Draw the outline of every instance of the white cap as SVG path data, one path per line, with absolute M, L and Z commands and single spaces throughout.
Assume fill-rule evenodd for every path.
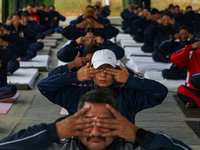
M 102 65 L 104 64 L 108 64 L 114 67 L 116 67 L 117 61 L 115 54 L 110 50 L 108 49 L 101 49 L 103 50 L 99 50 L 94 53 L 92 59 L 92 64 L 95 69 L 96 69 Z

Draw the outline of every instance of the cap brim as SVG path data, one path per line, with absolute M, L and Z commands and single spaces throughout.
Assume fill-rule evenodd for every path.
M 93 67 L 96 69 L 102 65 L 107 64 L 108 64 L 114 67 L 116 66 L 116 64 L 106 61 L 101 62 L 103 61 L 97 61 L 93 63 Z

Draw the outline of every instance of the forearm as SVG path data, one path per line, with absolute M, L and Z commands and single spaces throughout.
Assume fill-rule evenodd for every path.
M 35 149 L 40 150 L 48 149 L 47 148 L 51 143 L 55 142 L 59 139 L 57 135 L 55 124 L 39 124 L 41 125 L 36 125 L 20 131 L 17 133 L 12 135 L 5 138 L 0 141 L 0 149 L 4 149 L 21 150 L 27 150 L 27 149 L 31 150 Z

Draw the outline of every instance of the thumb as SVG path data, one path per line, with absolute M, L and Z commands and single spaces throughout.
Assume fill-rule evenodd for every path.
M 126 70 L 126 68 L 122 66 L 122 64 L 121 62 L 119 66 L 121 70 Z
M 80 53 L 79 50 L 75 58 L 76 59 L 80 57 Z
M 91 67 L 90 66 L 90 63 L 87 63 L 85 66 L 81 67 L 82 69 L 87 68 Z

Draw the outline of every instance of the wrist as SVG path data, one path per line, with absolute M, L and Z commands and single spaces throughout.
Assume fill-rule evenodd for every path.
M 137 146 L 141 145 L 145 138 L 147 134 L 147 131 L 141 128 L 138 128 L 135 135 L 134 145 L 137 147 Z
M 74 68 L 75 66 L 74 67 L 74 62 L 73 61 L 69 63 L 68 64 L 68 70 L 70 70 Z

